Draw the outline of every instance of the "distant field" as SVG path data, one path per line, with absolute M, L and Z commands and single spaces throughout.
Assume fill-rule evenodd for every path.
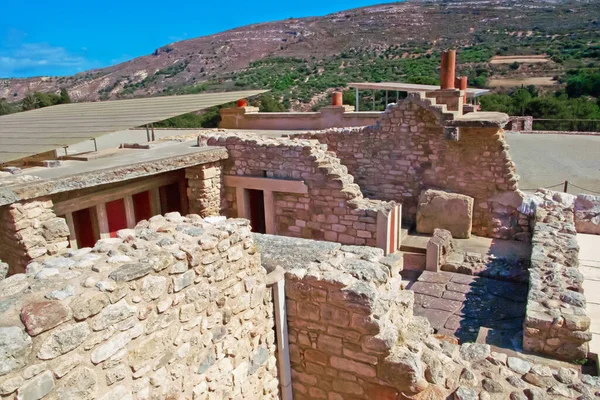
M 531 85 L 538 86 L 549 86 L 556 85 L 557 81 L 553 80 L 553 77 L 533 77 L 529 78 L 524 78 L 490 79 L 488 82 L 488 86 L 493 87 L 518 87 L 522 85 L 527 86 Z
M 546 63 L 551 61 L 544 55 L 529 55 L 525 56 L 494 56 L 490 61 L 491 64 L 511 64 L 515 62 L 520 63 Z

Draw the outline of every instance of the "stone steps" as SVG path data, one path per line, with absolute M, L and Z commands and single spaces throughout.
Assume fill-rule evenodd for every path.
M 403 261 L 403 270 L 408 271 L 424 271 L 426 267 L 426 254 L 407 251 L 402 251 Z

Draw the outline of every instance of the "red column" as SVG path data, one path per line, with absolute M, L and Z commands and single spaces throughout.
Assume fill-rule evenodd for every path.
M 444 51 L 441 54 L 440 78 L 440 85 L 441 89 L 447 89 L 448 87 L 447 77 L 448 61 L 448 53 Z
M 342 92 L 334 92 L 332 95 L 332 105 L 335 106 L 341 106 L 343 105 L 343 101 Z
M 237 101 L 237 106 L 241 108 L 242 107 L 246 107 L 247 105 L 247 100 L 245 99 L 241 99 Z
M 463 76 L 459 77 L 456 77 L 455 82 L 455 87 L 465 92 L 463 99 L 463 104 L 467 104 L 467 96 L 466 92 L 467 88 L 467 82 L 468 78 Z

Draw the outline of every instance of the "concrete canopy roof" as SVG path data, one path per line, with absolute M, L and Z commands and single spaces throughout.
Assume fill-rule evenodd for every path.
M 266 90 L 254 90 L 252 91 L 243 91 L 143 98 L 98 102 L 75 103 L 53 106 L 0 117 L 0 163 L 6 162 L 68 146 L 106 134 L 163 120 L 184 114 L 258 95 Z
M 386 90 L 391 91 L 414 92 L 425 92 L 439 90 L 440 86 L 431 85 L 415 84 L 395 82 L 380 82 L 376 83 L 368 82 L 362 82 L 358 83 L 348 83 L 349 87 L 361 90 Z M 490 91 L 486 89 L 467 88 L 467 97 L 477 97 L 485 94 Z

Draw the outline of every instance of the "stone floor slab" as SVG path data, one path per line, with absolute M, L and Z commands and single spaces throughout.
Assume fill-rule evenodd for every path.
M 584 279 L 583 286 L 585 298 L 587 303 L 600 304 L 600 281 L 588 279 Z
M 438 284 L 426 282 L 421 282 L 417 281 L 411 286 L 411 290 L 412 290 L 416 293 L 427 295 L 435 297 L 441 297 L 444 290 L 444 284 Z
M 433 328 L 437 330 L 444 328 L 445 325 L 449 317 L 453 315 L 451 314 L 453 313 L 445 311 L 432 309 L 427 309 L 423 308 L 418 315 L 426 317 L 430 323 Z
M 418 281 L 423 282 L 435 283 L 444 284 L 448 283 L 453 277 L 453 273 L 443 272 L 444 271 L 439 272 L 423 271 L 423 272 L 418 279 Z
M 425 295 L 415 294 L 415 303 L 417 303 L 424 308 L 434 309 L 451 312 L 452 313 L 457 312 L 462 306 L 462 302 L 439 298 Z

